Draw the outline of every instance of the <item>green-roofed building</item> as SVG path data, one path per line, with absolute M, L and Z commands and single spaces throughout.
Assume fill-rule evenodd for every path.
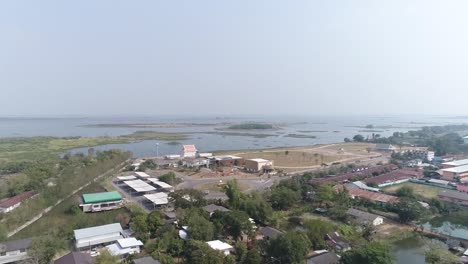
M 123 204 L 122 196 L 116 190 L 111 192 L 106 192 L 96 193 L 84 194 L 82 195 L 83 201 L 82 207 L 84 212 L 96 212 L 109 210 L 116 209 L 120 208 Z

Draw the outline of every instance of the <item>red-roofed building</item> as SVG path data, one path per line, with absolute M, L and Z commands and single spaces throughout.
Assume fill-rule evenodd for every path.
M 15 209 L 20 206 L 22 202 L 36 195 L 36 193 L 32 191 L 28 191 L 30 192 L 25 192 L 15 196 L 9 198 L 5 198 L 1 200 L 0 201 L 0 212 L 3 213 L 7 213 Z
M 457 185 L 457 191 L 462 192 L 468 193 L 468 186 L 464 185 Z
M 184 158 L 195 158 L 197 154 L 198 150 L 196 149 L 195 145 L 183 145 L 182 154 L 181 156 Z
M 368 191 L 357 188 L 350 188 L 343 185 L 338 185 L 333 187 L 335 191 L 341 191 L 344 187 L 348 191 L 348 195 L 353 199 L 362 198 L 370 200 L 381 204 L 394 203 L 398 202 L 399 201 L 398 197 L 388 195 L 381 193 Z
M 379 187 L 383 187 L 391 185 L 396 184 L 402 183 L 409 180 L 410 179 L 415 179 L 422 178 L 423 176 L 423 171 L 418 169 L 412 169 L 404 168 L 406 169 L 401 169 L 392 171 L 388 173 L 377 176 L 363 180 L 366 184 L 373 183 L 377 184 Z

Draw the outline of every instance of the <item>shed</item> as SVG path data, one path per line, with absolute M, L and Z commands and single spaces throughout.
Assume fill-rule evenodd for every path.
M 383 224 L 383 217 L 373 214 L 363 211 L 352 208 L 351 208 L 347 210 L 347 214 L 355 218 L 362 224 L 371 224 L 375 226 Z
M 74 230 L 75 241 L 76 241 L 75 245 L 77 249 L 90 248 L 94 246 L 106 244 L 111 243 L 123 238 L 121 235 L 123 231 L 122 226 L 118 223 L 111 224 L 92 227 Z
M 212 241 L 206 242 L 211 248 L 215 250 L 220 251 L 225 255 L 229 255 L 231 250 L 233 250 L 233 247 L 230 245 L 226 243 L 219 240 L 216 240 Z

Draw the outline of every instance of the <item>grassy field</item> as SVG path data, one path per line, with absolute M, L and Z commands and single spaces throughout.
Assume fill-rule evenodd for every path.
M 51 234 L 70 239 L 72 234 L 73 229 L 113 223 L 115 222 L 119 222 L 118 219 L 129 215 L 129 212 L 125 208 L 105 212 L 95 213 L 82 213 L 84 212 L 72 213 L 68 211 L 72 205 L 79 205 L 81 194 L 86 193 L 105 191 L 99 184 L 92 184 L 75 195 L 66 200 L 39 220 L 10 238 L 11 240 L 37 236 Z
M 437 196 L 442 189 L 434 186 L 430 186 L 426 185 L 407 182 L 400 184 L 391 186 L 383 188 L 383 190 L 387 192 L 394 193 L 399 189 L 404 186 L 410 187 L 413 188 L 414 192 L 418 195 L 425 198 L 429 199 L 437 197 Z
M 161 140 L 170 141 L 183 140 L 187 138 L 187 136 L 183 134 L 173 133 L 163 133 L 151 131 L 140 131 L 131 134 L 117 137 L 96 137 L 92 138 L 80 137 L 69 137 L 65 138 L 47 137 L 31 137 L 9 138 L 0 138 L 0 165 L 2 162 L 15 161 L 19 161 L 39 159 L 46 159 L 51 158 L 70 149 L 82 147 L 90 147 L 99 145 L 110 144 L 124 143 L 132 141 L 145 140 Z

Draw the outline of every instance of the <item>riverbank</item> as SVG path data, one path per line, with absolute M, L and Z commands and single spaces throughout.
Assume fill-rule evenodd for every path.
M 17 162 L 22 161 L 27 161 L 41 159 L 41 160 L 51 158 L 72 149 L 86 147 L 92 147 L 102 145 L 127 143 L 135 141 L 153 140 L 170 141 L 184 140 L 188 138 L 187 134 L 177 133 L 166 133 L 151 131 L 138 131 L 127 135 L 114 137 L 27 137 L 5 138 L 0 138 L 0 164 L 3 163 L 13 161 Z

